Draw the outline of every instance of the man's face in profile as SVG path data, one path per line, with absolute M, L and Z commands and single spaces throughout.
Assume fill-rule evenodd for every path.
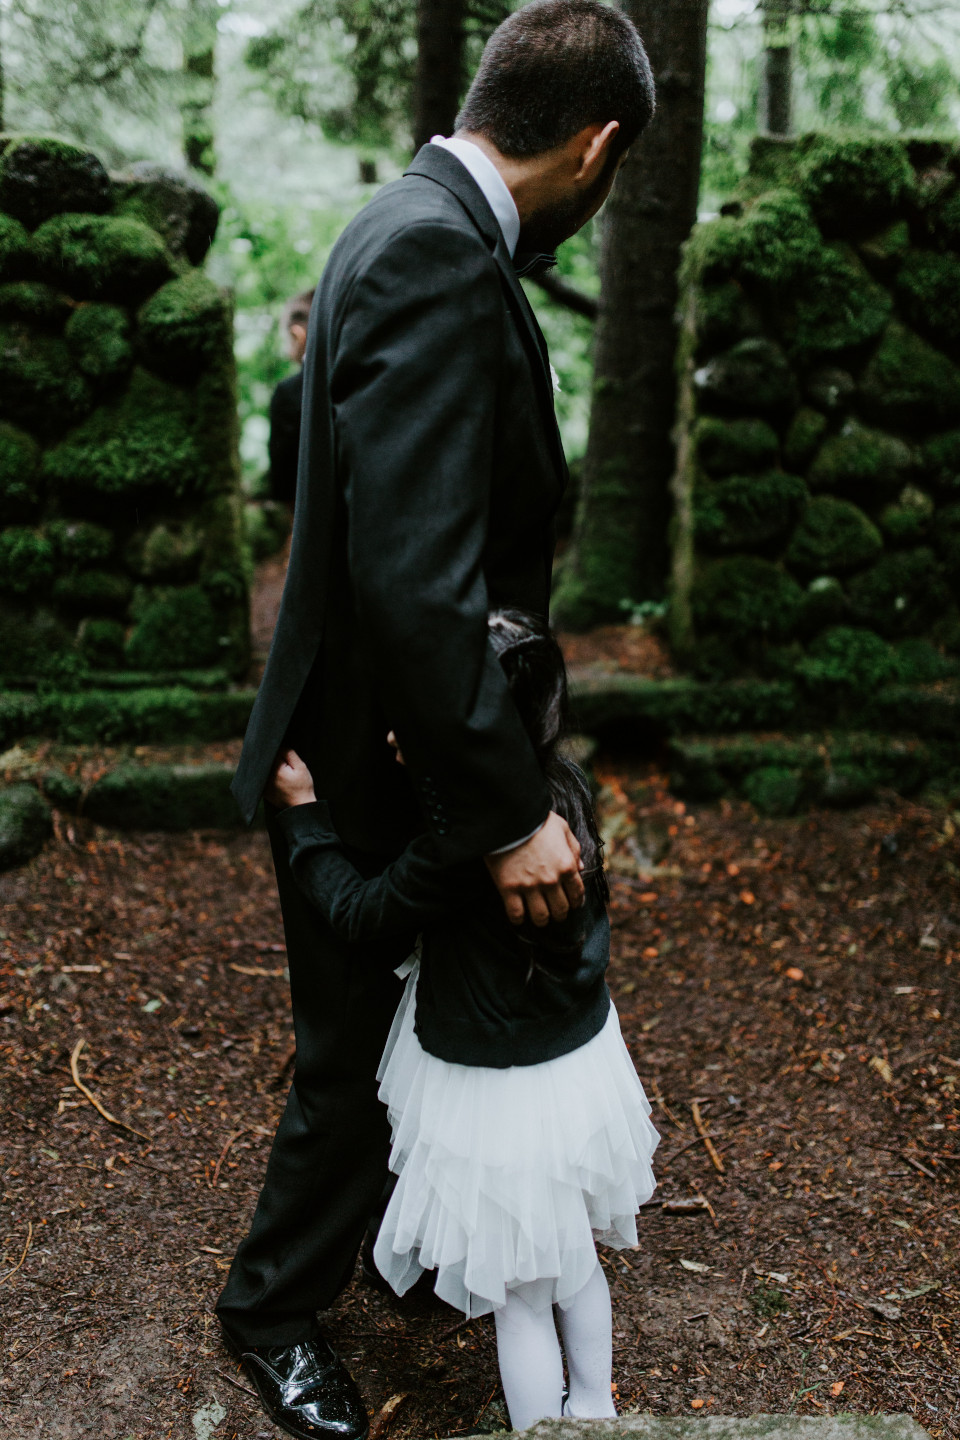
M 616 156 L 611 156 L 602 172 L 588 188 L 541 210 L 528 221 L 521 231 L 520 246 L 523 250 L 540 253 L 552 253 L 596 215 L 608 197 L 621 167 L 628 159 L 629 149 Z

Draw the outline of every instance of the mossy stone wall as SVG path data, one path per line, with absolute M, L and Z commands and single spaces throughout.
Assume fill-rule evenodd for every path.
M 695 676 L 712 682 L 750 675 L 792 683 L 802 713 L 859 724 L 884 687 L 909 687 L 920 698 L 952 690 L 960 669 L 960 149 L 956 143 L 811 135 L 792 141 L 756 140 L 747 181 L 719 217 L 698 226 L 687 246 L 682 272 L 683 338 L 671 621 L 673 643 Z
M 239 481 L 231 302 L 200 269 L 216 230 L 219 209 L 213 199 L 188 179 L 145 166 L 111 177 L 96 156 L 56 139 L 0 135 L 0 685 L 41 684 L 61 690 L 96 681 L 98 674 L 153 673 L 215 668 L 228 676 L 242 675 L 248 660 L 248 569 Z

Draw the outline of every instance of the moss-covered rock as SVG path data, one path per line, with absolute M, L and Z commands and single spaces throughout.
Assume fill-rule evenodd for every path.
M 114 178 L 115 212 L 141 220 L 162 236 L 172 254 L 194 266 L 201 264 L 215 238 L 220 214 L 218 203 L 190 175 L 166 170 L 148 162 L 138 162 Z
M 110 206 L 110 180 L 105 168 L 95 155 L 69 143 L 50 137 L 9 137 L 0 137 L 0 210 L 33 228 L 51 216 L 67 211 L 81 211 L 100 214 Z
M 943 427 L 960 422 L 960 370 L 944 355 L 897 321 L 893 321 L 888 327 L 861 380 L 860 392 L 863 405 L 869 416 L 883 423 L 922 429 L 930 425 Z
M 117 306 L 100 303 L 88 303 L 76 309 L 66 327 L 66 339 L 79 369 L 94 381 L 112 381 L 126 374 L 133 365 L 133 353 L 130 318 L 126 310 Z
M 960 667 L 960 662 L 944 655 L 928 640 L 921 638 L 910 638 L 898 642 L 895 647 L 898 677 L 901 682 L 908 685 L 925 685 L 934 684 L 957 674 Z
M 894 218 L 897 207 L 912 185 L 913 174 L 903 143 L 895 138 L 874 135 L 858 136 L 816 134 L 803 137 L 798 145 L 797 179 L 800 190 L 820 224 L 833 233 L 858 233 L 888 217 Z
M 803 573 L 822 574 L 841 573 L 859 568 L 874 561 L 883 549 L 882 536 L 876 527 L 860 509 L 849 501 L 831 496 L 817 496 L 810 501 L 792 537 L 786 556 L 787 564 Z
M 738 216 L 727 215 L 697 227 L 687 245 L 683 273 L 698 276 L 705 282 L 718 282 L 730 276 L 752 280 L 769 287 L 782 285 L 815 268 L 822 241 L 807 205 L 795 192 L 786 189 L 767 191 L 746 203 Z
M 24 321 L 60 330 L 73 309 L 69 298 L 50 286 L 34 281 L 19 281 L 0 285 L 0 320 Z
M 701 482 L 696 488 L 694 499 L 696 540 L 708 550 L 721 551 L 761 548 L 788 535 L 809 498 L 803 479 L 777 470 L 770 470 L 762 474 L 751 476 L 733 476 L 725 479 Z
M 83 792 L 83 785 L 78 778 L 57 767 L 50 767 L 37 777 L 40 790 L 44 798 L 55 808 L 74 811 L 79 807 Z
M 703 417 L 697 422 L 694 432 L 698 462 L 711 475 L 725 475 L 765 468 L 776 462 L 779 444 L 776 432 L 767 422 L 760 419 L 742 419 L 726 420 L 715 417 Z
M 6 599 L 0 605 L 0 676 L 18 679 L 48 675 L 65 657 L 72 655 L 74 637 L 60 617 L 49 610 Z
M 694 619 L 699 631 L 720 633 L 732 641 L 768 638 L 775 640 L 789 639 L 795 631 L 802 613 L 803 592 L 794 579 L 771 562 L 755 556 L 738 556 L 715 561 L 698 576 L 694 584 L 691 597 Z
M 64 563 L 76 566 L 87 566 L 98 565 L 109 558 L 114 548 L 114 534 L 106 527 L 79 520 L 61 518 L 48 523 L 46 533 L 54 546 L 58 556 Z
M 139 343 L 145 364 L 161 373 L 180 377 L 194 372 L 215 356 L 222 354 L 230 336 L 230 311 L 224 294 L 201 271 L 195 270 L 162 286 L 141 308 L 138 315 Z
M 747 339 L 721 353 L 695 372 L 694 384 L 702 402 L 711 409 L 727 412 L 781 414 L 795 407 L 797 397 L 796 381 L 786 357 L 781 348 L 771 341 L 764 339 Z
M 814 358 L 856 349 L 877 337 L 889 320 L 892 309 L 892 299 L 888 291 L 871 278 L 855 254 L 847 245 L 822 245 L 816 266 L 803 276 L 791 290 L 785 305 L 778 309 L 778 323 L 791 355 L 808 363 Z
M 83 620 L 78 630 L 77 643 L 80 652 L 92 670 L 117 670 L 123 665 L 126 634 L 125 626 L 119 620 L 89 617 Z
M 947 573 L 954 586 L 960 588 L 960 503 L 944 507 L 937 515 L 933 538 L 934 545 Z
M 39 510 L 42 499 L 40 480 L 40 447 L 32 437 L 11 425 L 0 423 L 0 524 L 16 523 L 34 518 Z
M 49 807 L 33 785 L 16 784 L 0 789 L 0 872 L 26 863 L 38 853 L 53 829 Z
M 180 667 L 209 665 L 222 657 L 221 639 L 222 627 L 211 598 L 201 586 L 195 585 L 178 590 L 159 590 L 145 593 L 134 608 L 135 626 L 126 645 L 126 661 L 131 668 L 147 671 L 161 670 Z
M 196 828 L 222 828 L 238 826 L 243 823 L 230 791 L 233 767 L 223 764 L 124 766 L 107 773 L 92 786 L 85 799 L 84 814 L 99 823 L 123 829 L 180 831 Z
M 892 637 L 922 633 L 947 609 L 951 597 L 940 566 L 932 550 L 924 546 L 913 550 L 887 553 L 871 568 L 855 576 L 848 587 L 854 614 L 864 623 L 883 635 Z
M 900 668 L 897 655 L 892 646 L 870 629 L 852 626 L 836 626 L 823 632 L 810 643 L 807 654 L 796 668 L 806 683 L 817 690 L 867 691 L 900 678 Z
M 24 276 L 30 268 L 31 256 L 30 236 L 22 224 L 10 216 L 0 213 L 0 281 L 12 281 Z
M 281 549 L 290 531 L 291 525 L 290 516 L 286 506 L 270 500 L 256 503 L 251 502 L 244 506 L 244 538 L 254 560 L 258 561 L 269 557 Z
M 948 491 L 960 491 L 960 430 L 954 430 L 938 435 L 932 436 L 922 447 L 923 463 L 933 481 L 940 487 Z
M 745 294 L 743 287 L 737 280 L 729 279 L 705 285 L 698 291 L 696 309 L 696 328 L 698 351 L 709 353 L 729 346 L 742 339 L 761 335 L 763 328 L 762 320 L 758 311 Z
M 134 496 L 155 491 L 171 495 L 186 495 L 201 488 L 207 473 L 195 436 L 196 414 L 191 392 L 137 369 L 122 397 L 101 406 L 90 418 L 44 455 L 44 470 L 50 482 L 64 492 L 101 504 L 119 496 Z
M 42 225 L 35 233 L 32 247 L 35 263 L 45 278 L 65 289 L 76 298 L 88 298 L 127 302 L 139 301 L 172 275 L 173 269 L 171 257 L 159 235 L 141 222 L 128 217 L 81 214 L 59 214 Z
M 125 561 L 134 574 L 143 579 L 167 582 L 194 578 L 201 562 L 204 546 L 203 533 L 195 520 L 171 520 L 162 521 L 148 529 L 135 532 L 128 543 L 125 552 Z
M 10 527 L 0 532 L 0 593 L 25 596 L 42 591 L 47 587 L 54 573 L 54 548 L 42 533 L 26 527 Z
M 53 589 L 53 597 L 58 604 L 66 608 L 86 614 L 93 613 L 124 614 L 133 592 L 133 586 L 129 577 L 118 573 L 100 569 L 76 570 L 56 579 Z
M 905 258 L 898 272 L 897 287 L 900 300 L 907 318 L 919 329 L 931 335 L 935 341 L 953 349 L 960 345 L 960 256 L 913 249 Z
M 803 787 L 803 779 L 801 771 L 781 766 L 760 766 L 748 775 L 743 784 L 743 796 L 762 814 L 768 816 L 788 816 L 796 811 L 800 803 Z
M 836 576 L 820 574 L 815 576 L 808 585 L 804 595 L 800 629 L 806 636 L 814 635 L 825 628 L 842 624 L 849 620 L 850 608 L 849 600 L 842 584 Z
M 89 382 L 76 368 L 65 341 L 60 337 L 18 324 L 1 324 L 0 329 L 0 415 L 45 435 L 76 421 L 88 412 L 93 402 Z
M 784 463 L 792 470 L 803 471 L 809 463 L 815 453 L 826 430 L 828 422 L 825 416 L 817 410 L 804 406 L 797 411 L 789 427 L 784 442 Z
M 892 543 L 897 545 L 916 544 L 922 540 L 926 534 L 934 513 L 934 505 L 931 495 L 914 485 L 904 487 L 896 503 L 885 506 L 880 515 L 880 527 Z
M 847 370 L 834 366 L 819 366 L 808 373 L 804 389 L 807 399 L 819 410 L 829 415 L 836 415 L 847 410 L 855 395 L 857 387 L 853 375 Z
M 809 480 L 812 488 L 826 490 L 849 490 L 879 496 L 894 487 L 901 486 L 914 467 L 915 459 L 910 447 L 898 438 L 849 420 L 839 433 L 826 439 L 809 470 Z
M 860 244 L 859 250 L 869 267 L 886 279 L 891 275 L 910 246 L 910 230 L 908 222 L 904 219 L 899 219 L 886 226 Z

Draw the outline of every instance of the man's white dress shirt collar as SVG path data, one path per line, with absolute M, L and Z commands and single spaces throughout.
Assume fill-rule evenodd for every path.
M 496 167 L 486 154 L 473 142 L 455 136 L 447 138 L 437 135 L 430 142 L 448 150 L 463 164 L 482 192 L 499 224 L 506 247 L 512 259 L 515 253 L 520 233 L 520 218 L 516 205 L 509 189 Z

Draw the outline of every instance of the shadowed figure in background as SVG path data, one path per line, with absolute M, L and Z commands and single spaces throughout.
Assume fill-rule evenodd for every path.
M 556 515 L 567 481 L 545 341 L 519 281 L 598 212 L 630 145 L 652 116 L 654 83 L 634 25 L 602 0 L 535 0 L 506 19 L 489 40 L 453 136 L 424 145 L 402 178 L 382 188 L 345 229 L 334 247 L 315 295 L 308 326 L 296 508 L 290 560 L 278 624 L 232 788 L 248 820 L 264 794 L 285 931 L 296 1042 L 295 1074 L 249 1234 L 240 1244 L 217 1309 L 226 1340 L 241 1357 L 273 1422 L 296 1436 L 363 1440 L 369 1424 L 357 1386 L 319 1329 L 317 1317 L 349 1282 L 366 1227 L 387 1182 L 390 1130 L 375 1078 L 403 988 L 393 972 L 411 952 L 417 932 L 355 942 L 339 937 L 299 890 L 271 803 L 282 803 L 270 783 L 279 753 L 293 749 L 306 764 L 350 860 L 363 879 L 380 875 L 417 833 L 429 835 L 444 866 L 479 860 L 510 921 L 547 925 L 583 903 L 579 842 L 553 799 L 487 633 L 488 611 L 511 606 L 547 619 Z M 406 765 L 396 766 L 386 736 L 395 731 Z
M 269 470 L 269 493 L 271 499 L 293 506 L 296 492 L 303 392 L 303 364 L 307 342 L 307 327 L 315 291 L 311 289 L 303 292 L 289 300 L 284 307 L 280 327 L 286 336 L 288 357 L 300 367 L 295 374 L 280 381 L 275 389 L 270 403 Z

